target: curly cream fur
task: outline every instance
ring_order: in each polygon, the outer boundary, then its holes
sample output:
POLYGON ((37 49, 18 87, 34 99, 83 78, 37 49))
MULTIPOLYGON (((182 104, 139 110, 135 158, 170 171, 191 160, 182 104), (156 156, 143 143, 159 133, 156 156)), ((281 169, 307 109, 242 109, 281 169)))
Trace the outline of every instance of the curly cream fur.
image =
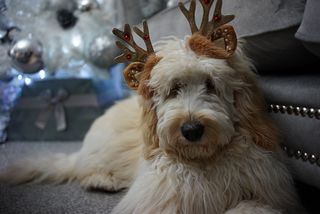
POLYGON ((87 134, 81 150, 69 156, 57 157, 44 157, 42 161, 29 159, 27 167, 23 164, 17 164, 5 174, 0 175, 0 179, 21 182, 33 180, 59 182, 77 180, 86 188, 100 188, 113 191, 128 187, 129 191, 113 211, 114 214, 149 214, 154 213, 205 214, 264 213, 301 213, 291 177, 285 166, 277 157, 277 139, 273 127, 264 111, 264 103, 256 85, 251 63, 238 48, 233 58, 227 60, 215 59, 204 56, 199 56, 189 49, 187 41, 174 40, 163 42, 158 53, 160 58, 143 81, 143 96, 134 96, 117 104, 96 120, 87 134), (181 135, 180 128, 183 123, 190 120, 197 121, 205 126, 204 134, 198 142, 192 144, 181 135), (206 83, 209 79, 215 87, 215 92, 207 92, 206 83), (173 89, 178 82, 182 86, 174 96, 171 95, 173 89))

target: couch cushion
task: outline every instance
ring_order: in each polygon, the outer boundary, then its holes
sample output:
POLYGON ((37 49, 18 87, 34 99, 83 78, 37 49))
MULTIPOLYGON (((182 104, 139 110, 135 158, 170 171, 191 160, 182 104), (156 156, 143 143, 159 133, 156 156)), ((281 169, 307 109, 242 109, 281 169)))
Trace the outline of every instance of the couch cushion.
MULTIPOLYGON (((300 0, 283 1, 277 0, 224 0, 222 12, 225 14, 235 14, 236 17, 232 24, 235 26, 237 33, 240 37, 252 35, 256 35, 261 33, 278 30, 299 24, 302 18, 304 6, 304 2, 300 0)), ((157 14, 151 18, 149 20, 150 31, 152 35, 152 38, 155 42, 164 36, 175 36, 182 38, 186 35, 190 34, 190 30, 188 24, 183 15, 178 7, 174 7, 165 10, 157 14)), ((197 6, 196 19, 199 23, 202 17, 202 8, 199 2, 197 0, 197 6)))
POLYGON ((320 188, 320 138, 320 96, 319 92, 320 80, 320 75, 308 75, 279 76, 264 76, 259 79, 260 85, 266 97, 269 107, 270 115, 274 120, 279 130, 281 137, 281 142, 284 155, 295 178, 306 183, 320 188))

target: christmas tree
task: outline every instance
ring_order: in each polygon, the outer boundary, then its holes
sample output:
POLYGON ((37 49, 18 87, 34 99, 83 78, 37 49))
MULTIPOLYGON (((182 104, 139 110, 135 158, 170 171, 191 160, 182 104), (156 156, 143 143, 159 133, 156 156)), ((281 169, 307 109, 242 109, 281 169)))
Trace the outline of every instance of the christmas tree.
POLYGON ((111 99, 118 99, 125 96, 126 92, 121 91, 121 74, 120 69, 110 72, 114 63, 113 58, 118 55, 118 50, 114 43, 114 37, 111 33, 114 27, 120 28, 127 21, 131 24, 137 24, 144 18, 148 18, 164 8, 176 5, 179 0, 138 0, 134 2, 127 0, 120 1, 116 0, 0 0, 0 143, 6 138, 3 131, 8 123, 10 112, 24 85, 30 85, 34 82, 46 79, 67 78, 87 78, 94 79, 96 88, 98 97, 105 102, 101 105, 109 104, 111 99), (126 5, 134 3, 139 11, 119 11, 119 4, 126 5), (134 14, 135 19, 125 20, 123 16, 129 12, 134 14), (111 86, 116 89, 110 93, 111 86))

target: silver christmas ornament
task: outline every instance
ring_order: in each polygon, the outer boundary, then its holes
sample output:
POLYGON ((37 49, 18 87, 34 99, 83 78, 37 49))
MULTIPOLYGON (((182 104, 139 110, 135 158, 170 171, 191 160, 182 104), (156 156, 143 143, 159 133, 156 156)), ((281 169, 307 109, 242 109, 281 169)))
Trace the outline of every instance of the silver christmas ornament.
POLYGON ((97 1, 95 0, 78 0, 78 9, 83 12, 87 12, 92 10, 94 9, 98 9, 99 7, 99 5, 97 1))
POLYGON ((111 36, 107 35, 103 35, 101 36, 97 36, 91 43, 89 47, 88 53, 90 61, 95 65, 99 67, 105 68, 115 63, 113 62, 114 57, 118 54, 118 49, 114 46, 114 41, 111 36))
POLYGON ((33 73, 37 72, 43 68, 42 53, 42 46, 40 42, 34 40, 28 39, 22 39, 18 41, 11 47, 11 48, 8 53, 11 58, 11 60, 13 67, 20 71, 24 73, 33 73))

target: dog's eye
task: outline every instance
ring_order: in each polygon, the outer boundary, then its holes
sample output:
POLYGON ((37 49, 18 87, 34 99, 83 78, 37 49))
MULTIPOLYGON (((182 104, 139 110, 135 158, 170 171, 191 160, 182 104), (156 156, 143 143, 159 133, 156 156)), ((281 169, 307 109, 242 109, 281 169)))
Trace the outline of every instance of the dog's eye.
POLYGON ((178 83, 176 83, 170 90, 170 92, 168 96, 168 98, 175 98, 178 94, 182 86, 182 84, 178 83))
POLYGON ((206 88, 206 92, 209 94, 215 93, 216 92, 215 87, 211 79, 207 79, 205 83, 206 88))

